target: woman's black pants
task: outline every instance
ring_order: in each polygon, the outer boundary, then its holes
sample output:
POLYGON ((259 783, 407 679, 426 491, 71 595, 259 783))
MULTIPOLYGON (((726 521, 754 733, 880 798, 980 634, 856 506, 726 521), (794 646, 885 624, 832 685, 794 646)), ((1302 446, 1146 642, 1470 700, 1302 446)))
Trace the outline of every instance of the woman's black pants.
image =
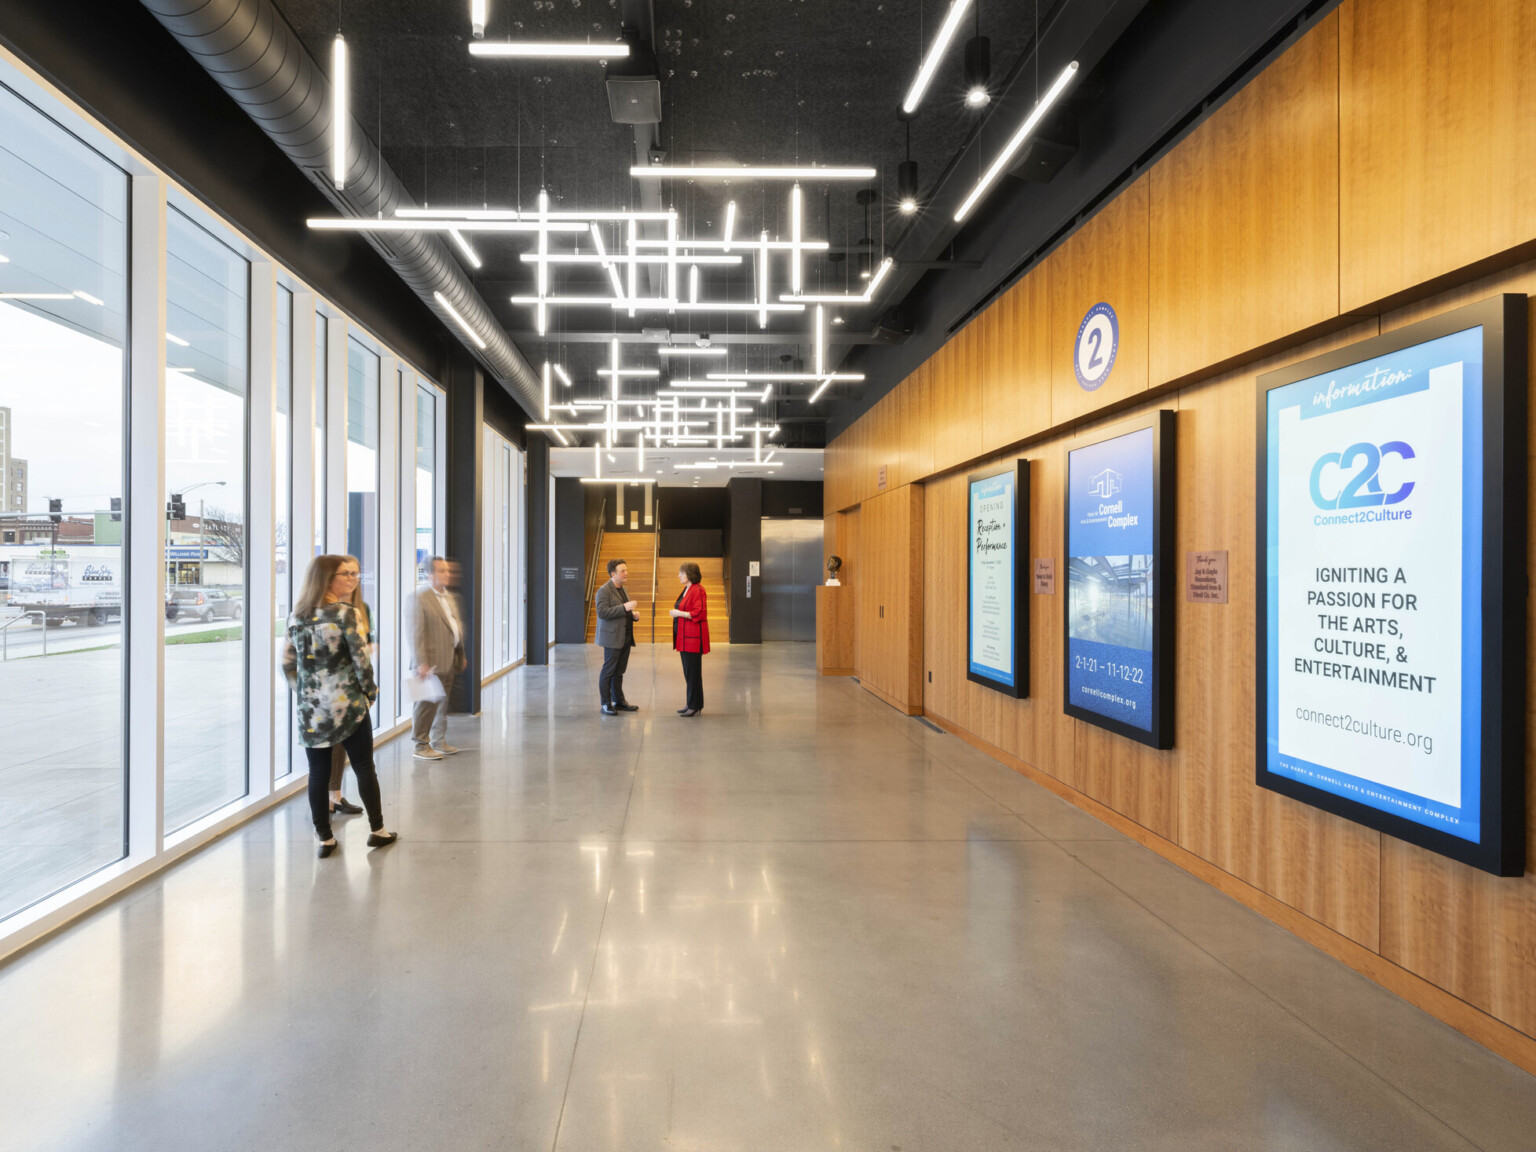
POLYGON ((686 687, 686 707, 700 712, 704 706, 704 698, 702 680, 702 653, 680 652, 686 687))
MULTIPOLYGON (((354 731, 342 741, 356 778, 360 798, 368 817, 370 828, 376 832, 384 827, 380 789, 374 765, 372 725, 366 715, 354 731)), ((309 767, 308 796, 315 829, 320 841, 332 839, 329 796, 333 753, 332 746, 305 749, 309 767)))

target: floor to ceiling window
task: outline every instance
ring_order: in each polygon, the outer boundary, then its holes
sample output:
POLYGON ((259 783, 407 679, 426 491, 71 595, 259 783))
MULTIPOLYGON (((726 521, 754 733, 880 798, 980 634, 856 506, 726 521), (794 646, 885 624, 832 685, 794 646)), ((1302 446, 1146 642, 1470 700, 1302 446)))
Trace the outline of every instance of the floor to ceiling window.
POLYGON ((415 491, 415 528, 413 542, 418 583, 426 578, 428 560, 436 551, 437 408, 439 395, 433 388, 421 383, 415 390, 416 418, 415 438, 416 442, 414 477, 415 491))
POLYGON ((523 453, 506 439, 488 427, 484 429, 484 483, 481 587, 483 675, 492 675, 523 659, 523 580, 522 546, 523 453))
POLYGON ((124 172, 6 89, 0 86, 0 728, 5 734, 0 763, 0 919, 125 855, 123 573, 124 415, 128 296, 128 180, 124 172))
MULTIPOLYGON (((371 642, 377 645, 379 600, 379 503, 380 357, 352 337, 347 344, 346 539, 347 553, 357 557, 361 574, 360 589, 362 598, 368 606, 372 625, 371 642)), ((374 726, 379 724, 379 708, 374 709, 374 726)))
POLYGON ((165 829, 174 832, 247 793, 246 659, 244 622, 247 563, 246 495, 249 355, 249 264, 243 256, 174 206, 167 213, 165 485, 169 505, 165 661, 165 829))
POLYGON ((292 695, 282 670, 286 620, 291 610, 294 585, 294 553, 291 536, 292 523, 293 293, 280 284, 276 290, 275 420, 273 450, 274 472, 274 621, 275 664, 274 689, 274 740, 276 775, 286 777, 294 768, 294 729, 292 695))

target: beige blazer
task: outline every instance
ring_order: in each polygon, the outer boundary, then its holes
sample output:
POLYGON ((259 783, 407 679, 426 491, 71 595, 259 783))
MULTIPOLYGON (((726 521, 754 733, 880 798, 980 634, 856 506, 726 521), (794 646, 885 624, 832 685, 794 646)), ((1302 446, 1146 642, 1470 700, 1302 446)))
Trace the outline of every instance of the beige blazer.
POLYGON ((456 595, 450 592, 446 594, 457 616, 460 632, 459 642, 455 643, 451 625, 438 595, 430 586, 423 586, 415 593, 412 636, 413 640, 411 670, 425 663, 441 675, 455 675, 465 663, 464 634, 465 626, 461 603, 456 595))

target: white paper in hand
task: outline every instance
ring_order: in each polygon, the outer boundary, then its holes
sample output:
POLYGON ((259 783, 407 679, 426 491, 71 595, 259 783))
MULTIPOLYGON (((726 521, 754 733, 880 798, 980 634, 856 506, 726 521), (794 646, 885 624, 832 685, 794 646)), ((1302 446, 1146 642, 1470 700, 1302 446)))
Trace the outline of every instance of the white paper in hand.
POLYGON ((434 673, 423 677, 414 676, 407 679, 406 685, 408 694, 413 703, 426 702, 434 702, 444 699, 445 693, 441 681, 434 673))

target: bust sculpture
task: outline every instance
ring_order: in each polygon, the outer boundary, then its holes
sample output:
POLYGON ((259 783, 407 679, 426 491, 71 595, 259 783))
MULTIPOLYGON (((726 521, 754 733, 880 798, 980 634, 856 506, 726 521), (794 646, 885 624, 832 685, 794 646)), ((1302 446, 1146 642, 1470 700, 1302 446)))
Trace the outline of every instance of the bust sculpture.
POLYGON ((827 579, 826 586, 840 586, 841 582, 837 577, 843 563, 840 557, 834 554, 829 557, 826 563, 827 579))

